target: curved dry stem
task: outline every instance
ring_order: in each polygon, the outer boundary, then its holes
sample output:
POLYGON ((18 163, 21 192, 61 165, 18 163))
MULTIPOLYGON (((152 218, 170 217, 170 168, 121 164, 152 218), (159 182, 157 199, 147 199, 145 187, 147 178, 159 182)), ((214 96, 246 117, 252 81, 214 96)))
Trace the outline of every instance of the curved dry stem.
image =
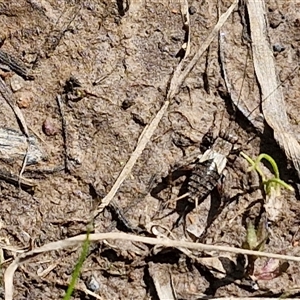
MULTIPOLYGON (((117 232, 107 233, 89 234, 89 242, 97 242, 103 240, 115 240, 117 239, 144 243, 152 245, 160 245, 165 247, 186 248, 202 251, 214 251, 236 253, 236 254, 253 255, 261 257, 266 257, 284 260, 295 261, 300 262, 300 257, 263 252, 244 249, 226 246, 207 245, 205 244, 181 241, 164 238, 152 238, 117 232)), ((5 292, 5 300, 13 300, 13 278, 15 272, 20 265, 31 259, 39 254, 50 251, 64 249, 82 244, 87 239, 85 234, 63 240, 49 243, 43 246, 22 254, 18 257, 9 265, 4 274, 5 292)))

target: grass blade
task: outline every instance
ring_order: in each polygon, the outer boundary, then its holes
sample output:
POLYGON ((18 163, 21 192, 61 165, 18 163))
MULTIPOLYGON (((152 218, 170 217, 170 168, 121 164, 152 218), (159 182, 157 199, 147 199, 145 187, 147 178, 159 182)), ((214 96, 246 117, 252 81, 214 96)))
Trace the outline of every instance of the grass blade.
POLYGON ((71 298, 71 296, 75 287, 77 279, 79 278, 81 268, 87 256, 90 242, 89 239, 90 230, 88 230, 87 233, 86 238, 83 244, 81 253, 78 261, 72 274, 72 278, 65 295, 63 299, 64 300, 70 300, 71 298))

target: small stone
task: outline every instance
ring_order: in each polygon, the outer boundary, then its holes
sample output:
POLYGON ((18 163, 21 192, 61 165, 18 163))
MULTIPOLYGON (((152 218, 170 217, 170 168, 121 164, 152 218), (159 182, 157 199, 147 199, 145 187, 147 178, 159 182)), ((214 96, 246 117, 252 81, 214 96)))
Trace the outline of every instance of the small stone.
POLYGON ((44 122, 43 125, 43 129, 44 133, 48 136, 55 136, 58 132, 58 130, 54 123, 54 122, 51 118, 47 118, 44 122))
POLYGON ((273 51, 276 52, 280 53, 281 52, 285 50, 285 47, 278 43, 277 43, 273 45, 273 51))
POLYGON ((27 91, 17 92, 16 94, 17 104, 19 108, 28 108, 33 101, 33 94, 31 92, 27 91))
POLYGON ((15 92, 23 88, 25 80, 19 76, 15 74, 11 77, 10 82, 11 88, 13 92, 15 92))
POLYGON ((122 103, 121 107, 123 108, 121 109, 127 110, 129 108, 133 105, 134 105, 134 101, 133 100, 125 99, 122 103))
POLYGON ((192 15, 196 13, 197 11, 195 7, 194 6, 190 6, 189 9, 189 14, 192 15))
POLYGON ((99 290, 100 288, 100 283, 96 280, 94 276, 91 276, 88 282, 87 283, 87 288, 92 291, 95 292, 99 290))

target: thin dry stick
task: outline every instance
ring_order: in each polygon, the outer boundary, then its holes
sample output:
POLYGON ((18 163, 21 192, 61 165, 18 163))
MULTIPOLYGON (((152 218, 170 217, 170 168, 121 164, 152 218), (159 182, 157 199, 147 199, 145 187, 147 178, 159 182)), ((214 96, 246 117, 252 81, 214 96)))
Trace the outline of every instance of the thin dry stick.
POLYGON ((169 105, 169 101, 166 101, 160 110, 152 121, 150 125, 145 127, 139 139, 138 145, 134 151, 131 155, 128 161, 108 194, 104 197, 100 204, 98 209, 93 213, 95 218, 110 202, 114 197, 118 190, 121 185, 130 173, 134 165, 149 141, 162 117, 166 111, 169 105))
MULTIPOLYGON (((205 244, 182 241, 171 240, 166 238, 154 238, 139 236, 117 232, 113 232, 111 233, 106 233, 90 234, 89 239, 92 242, 97 242, 101 240, 115 240, 117 239, 135 242, 140 242, 153 245, 160 245, 165 247, 182 248, 187 248, 202 251, 209 251, 228 252, 237 254, 252 255, 262 257, 267 257, 277 259, 300 262, 300 257, 270 253, 237 248, 226 246, 207 245, 205 244)), ((48 251, 59 250, 80 245, 85 241, 87 235, 81 235, 59 241, 49 243, 26 253, 22 254, 9 265, 4 274, 5 290, 5 300, 13 300, 13 279, 14 273, 19 266, 37 255, 48 251)))
POLYGON ((18 120, 21 125, 21 129, 26 136, 27 137, 29 137, 29 134, 28 129, 26 124, 25 119, 20 109, 16 104, 16 102, 13 94, 10 89, 6 86, 5 82, 0 78, 0 93, 5 101, 6 101, 13 111, 16 116, 18 120))
MULTIPOLYGON (((233 11, 238 3, 238 0, 235 0, 226 12, 222 15, 220 17, 217 23, 212 31, 204 42, 200 47, 195 55, 188 65, 187 65, 183 71, 179 70, 177 76, 176 80, 172 80, 170 85, 170 89, 168 95, 168 99, 172 99, 174 96, 178 91, 182 83, 183 83, 187 76, 192 70, 202 55, 206 50, 213 40, 218 34, 218 33, 221 28, 233 11)), ((176 71, 174 74, 175 75, 176 71)))
POLYGON ((25 156, 24 156, 21 169, 19 173, 18 185, 19 189, 21 189, 22 183, 22 175, 25 170, 27 163, 29 150, 30 148, 30 144, 27 136, 27 146, 25 156))
POLYGON ((188 65, 182 70, 183 65, 186 61, 186 57, 180 62, 175 71, 172 78, 166 101, 148 126, 145 127, 140 137, 137 145, 131 156, 121 172, 115 183, 108 194, 102 199, 101 203, 98 208, 94 213, 94 218, 108 205, 115 195, 121 185, 130 173, 134 165, 148 143, 157 127, 161 119, 165 113, 172 99, 178 91, 180 87, 189 73, 193 68, 202 55, 206 50, 215 37, 217 36, 218 32, 232 12, 236 6, 239 0, 235 0, 229 8, 220 18, 218 22, 214 28, 188 65))
POLYGON ((66 118, 65 117, 64 106, 60 95, 57 95, 56 97, 59 109, 61 115, 62 127, 62 134, 64 146, 64 157, 65 171, 68 172, 70 171, 69 167, 69 163, 68 140, 68 135, 66 118))
POLYGON ((190 24, 189 5, 187 0, 180 0, 181 12, 182 20, 183 24, 183 28, 186 32, 187 37, 186 41, 182 46, 182 48, 185 52, 184 57, 187 57, 190 53, 190 37, 191 35, 190 24))

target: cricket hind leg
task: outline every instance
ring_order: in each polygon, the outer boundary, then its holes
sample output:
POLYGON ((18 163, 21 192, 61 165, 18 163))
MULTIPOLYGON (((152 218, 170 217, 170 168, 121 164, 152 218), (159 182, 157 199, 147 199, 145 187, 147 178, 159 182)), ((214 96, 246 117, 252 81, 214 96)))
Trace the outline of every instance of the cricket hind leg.
MULTIPOLYGON (((186 199, 186 195, 188 191, 187 185, 187 181, 192 171, 193 165, 192 163, 188 164, 186 162, 181 164, 178 166, 166 176, 162 178, 160 182, 155 186, 154 186, 150 192, 151 196, 159 200, 160 202, 160 207, 155 215, 153 220, 160 220, 173 214, 176 213, 180 214, 188 202, 186 199), (176 207, 170 209, 172 210, 162 215, 161 216, 161 212, 165 212, 165 208, 169 207, 172 202, 174 203, 176 200, 176 207), (176 199, 174 199, 172 191, 172 187, 176 187, 177 185, 179 188, 176 199), (180 178, 185 176, 185 178, 180 178)), ((193 155, 193 161, 195 161, 195 155, 193 155)), ((199 156, 199 151, 197 153, 199 156)))
POLYGON ((195 241, 201 242, 206 238, 207 232, 210 227, 214 222, 222 211, 223 202, 218 188, 214 188, 208 196, 201 201, 200 200, 197 209, 194 204, 189 201, 185 204, 185 208, 182 214, 181 213, 177 220, 173 225, 172 230, 182 225, 184 232, 185 236, 190 238, 195 241))
MULTIPOLYGON (((161 192, 167 189, 170 189, 170 186, 174 186, 175 182, 181 177, 184 176, 188 177, 192 170, 192 164, 190 167, 189 164, 183 163, 174 168, 167 176, 161 178, 160 182, 155 186, 152 188, 150 192, 151 196, 160 200, 163 201, 163 200, 159 195, 161 192)), ((194 160, 195 160, 195 155, 192 155, 194 160)), ((180 192, 179 196, 182 195, 180 192)))
POLYGON ((186 222, 185 227, 185 234, 191 236, 199 242, 204 242, 206 237, 207 237, 208 231, 211 226, 221 213, 224 207, 223 206, 224 204, 222 200, 222 197, 218 188, 214 188, 209 197, 209 199, 203 201, 209 201, 209 203, 205 205, 207 206, 207 210, 205 214, 206 216, 205 220, 198 220, 198 221, 201 225, 202 231, 197 236, 192 232, 193 226, 191 229, 190 227, 191 225, 186 222))
MULTIPOLYGON (((176 169, 167 176, 163 178, 162 182, 155 187, 151 192, 152 196, 162 201, 162 202, 165 207, 172 201, 172 202, 176 201, 176 207, 172 211, 160 218, 161 219, 174 213, 180 215, 173 225, 173 229, 179 226, 185 218, 187 214, 193 210, 197 206, 198 202, 206 198, 211 192, 216 185, 219 177, 214 162, 210 159, 203 162, 199 162, 199 156, 196 160, 193 155, 194 162, 188 166, 183 166, 177 169, 176 169), (165 201, 160 197, 158 195, 161 191, 170 187, 170 181, 173 181, 173 187, 174 185, 174 181, 185 175, 185 179, 179 183, 180 187, 177 198, 172 200, 165 201), (206 177, 206 181, 202 179, 206 177)), ((159 210, 163 210, 162 206, 159 210)))

